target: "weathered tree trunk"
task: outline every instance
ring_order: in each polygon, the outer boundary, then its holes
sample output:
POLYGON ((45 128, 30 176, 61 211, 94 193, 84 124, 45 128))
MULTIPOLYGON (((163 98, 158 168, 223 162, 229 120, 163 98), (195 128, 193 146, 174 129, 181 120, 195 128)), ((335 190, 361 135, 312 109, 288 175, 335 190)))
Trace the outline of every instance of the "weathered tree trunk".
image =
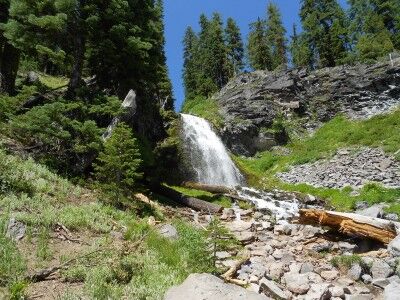
POLYGON ((400 230, 400 223, 382 219, 368 217, 352 213, 344 213, 313 209, 302 209, 300 212, 299 223, 304 224, 326 226, 345 234, 365 238, 369 238, 387 244, 397 236, 397 231, 400 230))
POLYGON ((1 59, 0 74, 0 92, 9 94, 10 95, 14 94, 15 90, 15 82, 18 70, 20 58, 20 50, 16 48, 7 41, 4 46, 1 59))
POLYGON ((210 213, 218 213, 222 212, 223 208, 222 206, 211 203, 195 198, 184 195, 168 187, 164 186, 159 186, 155 188, 156 192, 181 204, 199 211, 202 211, 210 213))
POLYGON ((185 182, 181 184, 184 187, 199 190, 206 191, 215 194, 232 194, 237 195, 236 190, 225 186, 213 185, 199 183, 193 182, 185 182))
POLYGON ((86 41, 83 27, 81 5, 82 7, 82 0, 77 1, 77 5, 75 9, 73 18, 72 22, 70 26, 71 33, 73 36, 74 52, 73 59, 74 61, 69 83, 66 95, 67 98, 70 99, 74 98, 76 94, 76 91, 80 86, 82 82, 82 72, 83 68, 85 51, 85 47, 86 41))

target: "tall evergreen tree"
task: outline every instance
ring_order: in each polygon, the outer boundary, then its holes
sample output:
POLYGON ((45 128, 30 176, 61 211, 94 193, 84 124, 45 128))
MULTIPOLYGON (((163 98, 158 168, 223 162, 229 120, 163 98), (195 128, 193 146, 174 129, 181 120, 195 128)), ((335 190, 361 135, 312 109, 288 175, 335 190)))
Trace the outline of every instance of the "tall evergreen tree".
POLYGON ((285 66, 287 63, 287 52, 286 45, 287 41, 285 35, 286 31, 282 23, 282 18, 279 10, 276 4, 269 2, 267 9, 267 19, 266 23, 267 29, 266 36, 270 46, 271 47, 272 69, 275 69, 280 66, 285 66))
POLYGON ((264 69, 272 70, 273 67, 270 49, 268 41, 266 34, 266 26, 264 20, 258 19, 255 23, 251 24, 251 30, 248 41, 247 49, 248 53, 248 57, 249 63, 252 69, 257 70, 266 70, 264 69))
POLYGON ((308 42, 304 34, 297 35, 297 28, 295 24, 293 26, 293 34, 291 38, 290 50, 292 59, 292 62, 295 67, 310 67, 312 63, 311 59, 312 55, 308 42))
POLYGON ((346 58, 347 52, 346 46, 347 42, 346 17, 344 12, 336 0, 302 0, 300 15, 304 31, 313 53, 313 67, 331 67, 337 65, 342 60, 346 58))
POLYGON ((390 18, 390 13, 382 11, 379 7, 382 7, 383 2, 387 3, 388 7, 394 8, 392 1, 379 1, 381 5, 377 5, 377 0, 349 0, 350 7, 349 12, 349 16, 352 21, 350 27, 351 37, 351 41, 354 46, 357 58, 361 60, 375 59, 379 57, 387 54, 393 50, 397 40, 396 31, 396 21, 394 17, 390 18), (384 21, 388 19, 392 21, 385 21, 392 26, 387 26, 384 21))
POLYGON ((183 76, 185 91, 185 98, 187 99, 191 98, 196 95, 197 82, 196 81, 197 77, 196 72, 198 71, 196 67, 196 48, 199 41, 197 35, 191 27, 187 27, 183 41, 184 48, 183 61, 184 59, 183 68, 183 76))
MULTIPOLYGON (((0 27, 0 93, 14 94, 15 85, 15 81, 19 64, 20 56, 20 52, 6 37, 4 32, 0 27)), ((0 25, 6 23, 9 18, 10 0, 0 0, 0 25)))
POLYGON ((240 30, 233 18, 227 18, 227 24, 225 30, 225 38, 226 42, 228 59, 229 61, 231 70, 230 75, 236 75, 242 71, 244 67, 244 61, 243 63, 244 53, 244 48, 240 30))

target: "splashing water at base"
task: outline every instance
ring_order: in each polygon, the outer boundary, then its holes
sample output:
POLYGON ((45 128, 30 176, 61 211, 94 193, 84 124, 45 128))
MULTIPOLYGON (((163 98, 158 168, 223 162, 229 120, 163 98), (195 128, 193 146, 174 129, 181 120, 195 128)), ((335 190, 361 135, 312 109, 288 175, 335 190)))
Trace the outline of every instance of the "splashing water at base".
MULTIPOLYGON (((195 172, 196 178, 192 179, 200 183, 215 185, 221 185, 231 187, 239 187, 237 190, 239 196, 250 201, 255 204, 256 208, 260 210, 267 210, 274 214, 277 221, 287 219, 297 215, 299 204, 295 201, 279 201, 275 199, 269 193, 241 186, 245 185, 245 181, 243 176, 234 164, 221 140, 212 129, 209 123, 204 119, 190 115, 185 114, 181 114, 183 123, 183 136, 185 147, 190 158, 190 164, 195 172)), ((240 221, 240 208, 234 207, 236 219, 240 221)))
POLYGON ((244 184, 244 178, 234 164, 221 140, 212 129, 209 123, 204 119, 190 115, 182 114, 183 126, 183 135, 185 146, 190 156, 190 162, 196 174, 196 180, 201 183, 216 185, 222 185, 230 187, 238 186, 244 184))

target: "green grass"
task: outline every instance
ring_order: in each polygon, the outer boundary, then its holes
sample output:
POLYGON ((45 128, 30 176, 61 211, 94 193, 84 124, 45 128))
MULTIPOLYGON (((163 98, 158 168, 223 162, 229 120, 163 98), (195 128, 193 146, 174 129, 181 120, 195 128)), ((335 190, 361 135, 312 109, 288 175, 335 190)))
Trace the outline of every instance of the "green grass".
POLYGON ((400 160, 400 116, 400 109, 390 114, 377 116, 363 121, 351 121, 341 116, 335 118, 317 130, 313 136, 303 139, 296 139, 287 146, 291 153, 285 156, 280 154, 268 151, 258 154, 253 158, 234 157, 235 161, 243 173, 247 175, 249 184, 261 188, 281 188, 287 190, 313 194, 327 200, 336 208, 342 210, 348 210, 352 209, 356 201, 366 201, 370 203, 386 202, 393 203, 389 211, 400 214, 400 208, 396 202, 400 197, 400 189, 386 189, 375 184, 368 185, 363 188, 360 196, 352 197, 349 190, 338 190, 312 187, 304 184, 293 185, 284 183, 274 177, 277 172, 286 171, 290 166, 312 162, 324 158, 328 158, 335 154, 338 149, 348 147, 356 148, 364 146, 375 147, 381 147, 385 152, 396 155, 396 159, 400 160))
POLYGON ((220 205, 225 208, 229 208, 233 205, 232 204, 231 200, 227 197, 223 196, 215 195, 211 193, 204 191, 192 189, 187 188, 178 186, 171 186, 171 188, 185 195, 203 200, 212 203, 220 205))
POLYGON ((334 257, 331 261, 331 263, 334 267, 342 269, 347 270, 351 268, 353 264, 358 264, 362 265, 363 263, 362 259, 360 256, 356 255, 345 255, 341 256, 338 256, 334 257))
POLYGON ((40 72, 39 77, 40 82, 48 88, 51 89, 55 89, 68 85, 69 80, 67 79, 69 78, 53 76, 42 73, 41 74, 40 72))
POLYGON ((183 106, 182 111, 184 113, 195 115, 203 118, 207 120, 213 124, 217 128, 222 128, 224 120, 222 116, 219 112, 219 108, 218 104, 215 100, 208 98, 208 99, 197 95, 194 99, 186 100, 183 106))
MULTIPOLYGON (((24 159, 5 153, 0 147, 0 298, 15 299, 22 299, 28 284, 22 281, 28 271, 25 259, 27 253, 20 252, 16 244, 4 236, 5 227, 11 215, 28 226, 26 236, 20 243, 34 244, 34 251, 31 263, 34 268, 45 268, 51 266, 53 260, 58 258, 62 262, 79 257, 94 250, 101 250, 94 255, 78 259, 60 272, 66 283, 80 282, 84 287, 82 291, 69 291, 63 299, 80 299, 84 296, 90 299, 162 299, 165 291, 175 284, 180 284, 191 272, 214 272, 206 232, 202 229, 195 228, 181 221, 174 222, 179 234, 179 239, 171 241, 160 236, 155 229, 147 225, 147 218, 141 219, 133 212, 121 210, 98 201, 94 192, 75 185, 55 174, 45 167, 36 163, 31 159, 24 159), (87 246, 68 255, 60 255, 52 242, 52 231, 57 223, 63 224, 76 236, 80 236, 86 242, 85 238, 88 234, 79 235, 89 230, 90 242, 87 246), (117 242, 109 232, 127 227, 123 241, 117 242), (131 248, 137 241, 141 241, 137 248, 131 248)), ((229 199, 218 199, 209 194, 211 201, 230 203, 229 199)))

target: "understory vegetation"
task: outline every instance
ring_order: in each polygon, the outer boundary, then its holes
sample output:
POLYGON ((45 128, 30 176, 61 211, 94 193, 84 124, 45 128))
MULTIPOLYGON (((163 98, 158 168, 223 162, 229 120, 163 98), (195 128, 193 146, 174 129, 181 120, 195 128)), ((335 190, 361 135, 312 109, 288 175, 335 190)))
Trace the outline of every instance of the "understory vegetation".
POLYGON ((388 202, 392 204, 388 210, 400 214, 400 205, 396 202, 400 197, 400 189, 387 189, 373 183, 367 185, 359 191, 359 196, 352 196, 352 188, 345 188, 341 190, 324 188, 318 188, 303 184, 296 185, 284 183, 277 179, 274 174, 288 170, 289 166, 308 163, 333 156, 339 148, 356 148, 365 146, 382 148, 385 152, 393 155, 400 161, 400 109, 389 114, 381 115, 362 121, 351 121, 342 116, 338 116, 318 129, 312 136, 303 139, 299 138, 294 139, 286 146, 290 154, 284 155, 276 151, 268 151, 257 154, 254 158, 233 157, 239 167, 246 175, 250 184, 262 188, 281 188, 286 190, 312 194, 328 200, 331 205, 340 210, 351 210, 357 201, 366 201, 370 203, 388 202))

